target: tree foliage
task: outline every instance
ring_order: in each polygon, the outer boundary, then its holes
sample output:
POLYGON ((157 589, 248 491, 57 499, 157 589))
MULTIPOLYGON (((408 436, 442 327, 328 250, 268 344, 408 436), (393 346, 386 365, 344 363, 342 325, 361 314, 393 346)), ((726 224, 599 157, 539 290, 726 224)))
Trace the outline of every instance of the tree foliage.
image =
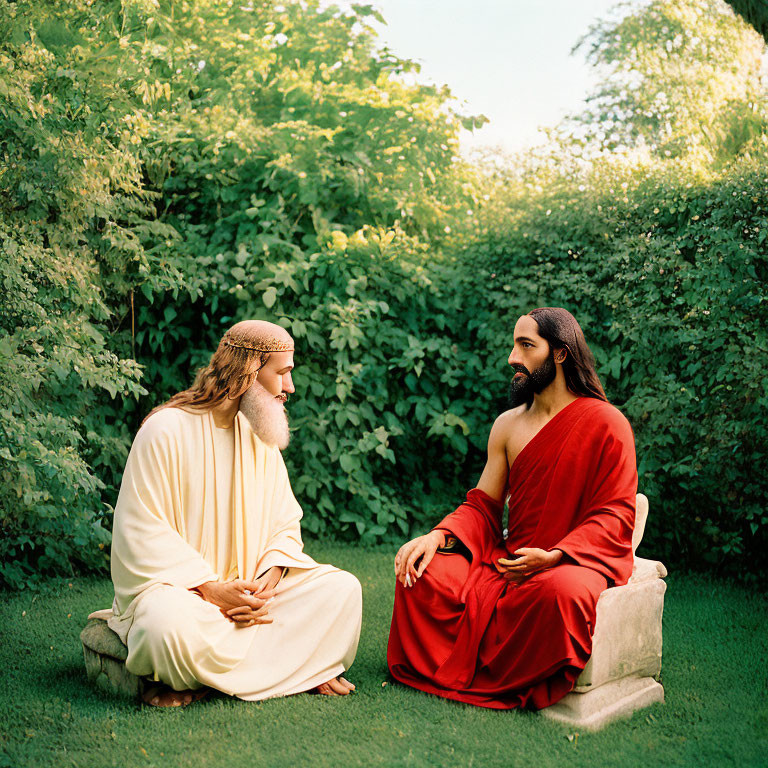
MULTIPOLYGON (((578 317, 594 350, 609 398, 622 407, 636 431, 641 490, 651 498, 651 519, 645 536, 647 550, 669 561, 745 575, 765 574, 760 555, 768 542, 767 479, 755 468, 766 464, 768 437, 762 417, 768 404, 762 361, 767 350, 768 301, 765 288, 768 277, 768 139, 765 128, 734 143, 743 114, 765 115, 768 101, 765 84, 755 77, 755 61, 744 67, 746 51, 760 62, 754 35, 719 2, 682 4, 659 0, 630 16, 598 26, 587 40, 597 63, 635 72, 638 99, 668 88, 678 109, 669 131, 659 118, 629 112, 621 124, 628 143, 605 153, 604 114, 587 113, 562 125, 558 140, 516 168, 499 173, 490 204, 481 217, 481 231, 463 256, 477 280, 475 290, 488 296, 493 310, 475 319, 490 335, 489 355, 507 335, 508 324, 499 320, 540 305, 566 306, 578 317), (688 41, 700 34, 699 44, 720 51, 709 60, 708 84, 730 82, 728 99, 708 102, 709 120, 699 114, 700 72, 694 67, 674 67, 676 82, 651 64, 673 49, 669 41, 688 41), (647 143, 632 139, 648 130, 647 143), (724 130, 711 132, 717 122, 724 130)), ((600 92, 615 92, 613 79, 600 92)))
POLYGON ((768 7, 760 0, 728 0, 728 4, 740 15, 760 33, 768 43, 768 7))
POLYGON ((289 407, 296 436, 286 455, 308 535, 372 542, 397 540, 438 520, 476 480, 489 427, 504 396, 510 332, 518 315, 536 305, 566 305, 583 324, 610 396, 626 411, 636 431, 642 488, 653 501, 648 550, 673 562, 739 572, 736 557, 754 557, 766 546, 765 479, 753 470, 764 461, 766 389, 757 364, 766 348, 766 101, 759 38, 718 0, 656 1, 596 27, 583 43, 605 77, 588 111, 559 125, 546 145, 491 173, 458 157, 458 131, 483 122, 456 114, 448 89, 408 84, 417 65, 394 56, 377 42, 377 11, 363 4, 346 11, 314 0, 226 2, 216 0, 14 3, 0 0, 0 324, 0 526, 0 582, 20 586, 41 576, 104 567, 113 506, 132 436, 148 410, 188 384, 229 324, 251 316, 284 324, 297 339, 297 394, 289 407))
MULTIPOLYGON (((301 338, 303 322, 317 349, 334 342, 322 363, 338 369, 358 343, 331 336, 331 324, 346 312, 350 333, 360 335, 354 319, 368 313, 372 327, 386 302, 428 306, 431 279, 421 274, 429 263, 418 237, 437 243, 447 224, 473 203, 466 170, 456 154, 458 126, 475 122, 452 113, 447 89, 405 85, 401 75, 416 66, 376 47, 370 22, 378 14, 363 4, 347 12, 314 3, 138 2, 90 3, 2 3, 2 72, 0 76, 2 156, 3 342, 0 497, 3 532, 0 579, 20 585, 42 573, 63 573, 104 563, 110 515, 132 434, 149 408, 186 384, 228 324, 251 313, 283 320, 301 338), (382 289, 372 315, 364 285, 367 278, 382 289), (366 262, 370 248, 381 249, 378 269, 366 262), (317 278, 316 269, 326 259, 327 284, 317 278), (332 293, 342 284, 342 300, 332 293)), ((361 456, 380 445, 389 462, 382 418, 365 413, 347 418, 361 456)), ((310 439, 297 457, 307 478, 331 474, 342 448, 322 454, 310 439)), ((324 484, 319 515, 308 527, 325 531, 335 493, 331 480, 324 484)), ((394 517, 391 512, 365 512, 360 499, 354 523, 375 514, 383 531, 394 517)), ((338 523, 368 536, 374 525, 338 523)), ((412 344, 402 332, 392 344, 412 344)), ((340 415, 334 421, 340 434, 345 423, 340 415)))
POLYGON ((597 22, 578 45, 601 74, 599 86, 588 102, 587 111, 572 121, 565 121, 562 128, 575 128, 574 135, 581 134, 579 145, 596 141, 602 149, 612 151, 627 147, 646 146, 663 157, 691 157, 710 164, 729 160, 755 137, 765 132, 768 121, 764 97, 763 64, 764 40, 749 25, 737 18, 724 2, 709 0, 655 0, 616 19, 610 18, 597 22))
POLYGON ((0 580, 18 585, 47 572, 64 573, 75 564, 88 567, 104 566, 109 533, 103 526, 101 468, 124 461, 131 432, 126 427, 104 430, 99 408, 105 396, 136 396, 142 392, 136 361, 117 355, 108 330, 115 319, 114 297, 140 278, 162 285, 161 271, 151 267, 139 240, 162 232, 163 225, 155 221, 151 195, 144 189, 130 125, 136 117, 129 94, 112 78, 119 45, 93 45, 84 25, 103 25, 86 3, 54 4, 44 9, 0 0, 0 277, 3 289, 0 293, 0 458, 0 580), (54 22, 56 13, 72 18, 70 28, 54 22))

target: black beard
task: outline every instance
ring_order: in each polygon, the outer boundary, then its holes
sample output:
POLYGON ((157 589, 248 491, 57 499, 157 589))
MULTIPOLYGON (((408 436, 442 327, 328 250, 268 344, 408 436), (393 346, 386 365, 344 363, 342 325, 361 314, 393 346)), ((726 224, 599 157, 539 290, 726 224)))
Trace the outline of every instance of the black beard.
POLYGON ((534 395, 542 392, 554 381, 556 374, 556 367, 552 351, 545 361, 531 373, 523 366, 513 366, 514 372, 524 373, 524 378, 515 381, 514 374, 509 387, 508 399, 510 408, 515 408, 523 404, 531 405, 534 395))

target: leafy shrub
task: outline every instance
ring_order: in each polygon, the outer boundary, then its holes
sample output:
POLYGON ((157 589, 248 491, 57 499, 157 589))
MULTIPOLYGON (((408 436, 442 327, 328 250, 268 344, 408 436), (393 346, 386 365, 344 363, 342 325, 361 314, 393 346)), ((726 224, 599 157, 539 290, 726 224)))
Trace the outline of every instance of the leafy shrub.
MULTIPOLYGON (((482 382, 482 359, 462 342, 459 298, 448 289, 452 271, 431 266, 427 249, 401 232, 367 229, 350 238, 336 237, 337 245, 281 261, 267 262, 238 289, 236 301, 219 303, 219 311, 235 307, 239 317, 266 317, 285 326, 297 340, 296 394, 288 407, 296 433, 287 454, 294 489, 305 507, 304 530, 311 534, 371 542, 402 537, 416 526, 423 526, 453 502, 462 485, 471 446, 483 447, 488 414, 493 412, 494 402, 478 407, 478 392, 466 387, 466 381, 482 382)), ((211 328, 199 355, 206 357, 218 341, 220 326, 211 328)), ((207 314, 211 307, 201 299, 190 308, 193 313, 207 314)))
POLYGON ((643 550, 676 566, 713 570, 747 578, 766 577, 764 552, 768 535, 768 480, 759 469, 768 459, 765 421, 768 393, 761 367, 766 350, 768 254, 768 134, 768 96, 759 78, 762 41, 721 3, 704 0, 688 5, 658 0, 615 23, 597 26, 590 43, 597 62, 612 64, 612 78, 591 112, 561 126, 559 137, 526 163, 500 174, 473 245, 462 251, 477 296, 483 291, 494 310, 473 319, 490 355, 503 344, 517 315, 535 305, 567 306, 580 321, 594 351, 607 393, 627 414, 636 432, 640 489, 651 498, 651 515, 643 550), (739 41, 708 60, 707 120, 699 120, 699 71, 690 64, 701 56, 701 40, 713 38, 716 48, 724 40, 739 41), (606 155, 604 148, 619 140, 604 129, 621 112, 623 136, 648 139, 606 155), (659 92, 673 70, 677 75, 669 105, 650 109, 644 100, 659 92), (749 130, 741 131, 744 112, 750 115, 749 130), (631 66, 634 84, 620 80, 631 66), (677 115, 670 125, 663 123, 673 107, 677 115))
POLYGON ((635 428, 641 489, 651 499, 651 515, 643 549, 674 564, 743 574, 745 560, 754 574, 761 570, 759 553, 766 547, 768 479, 757 469, 768 461, 768 434, 763 417, 768 401, 762 361, 766 351, 768 252, 765 245, 768 232, 768 151, 737 161, 720 175, 699 180, 682 164, 619 168, 599 167, 589 179, 571 179, 569 185, 513 201, 506 226, 496 221, 465 254, 477 275, 472 291, 485 294, 488 311, 478 313, 473 323, 484 330, 477 340, 489 358, 510 343, 509 334, 518 315, 537 305, 565 306, 579 319, 598 360, 598 370, 610 399, 622 408, 635 428))
MULTIPOLYGON (((115 318, 111 297, 116 290, 125 293, 133 281, 147 279, 150 269, 137 239, 142 228, 157 229, 151 199, 142 191, 140 167, 132 150, 131 135, 123 129, 133 118, 127 93, 102 74, 105 62, 115 58, 106 47, 87 47, 76 23, 71 31, 53 23, 31 5, 0 0, 0 284, 0 530, 0 582, 20 586, 38 581, 45 574, 69 574, 73 568, 105 567, 109 535, 101 499, 100 465, 125 461, 130 433, 124 425, 105 428, 99 406, 104 396, 138 396, 142 391, 137 363, 114 353, 109 333, 115 318)), ((60 4, 57 9, 84 24, 109 25, 82 3, 60 4)))
MULTIPOLYGON (((0 140, 2 144, 1 295, 0 468, 0 582, 20 587, 44 575, 105 566, 110 515, 131 438, 146 410, 186 384, 226 325, 247 312, 281 306, 287 275, 311 273, 323 247, 367 226, 399 227, 402 239, 436 236, 472 196, 455 153, 460 120, 446 106, 448 91, 404 84, 398 76, 415 66, 375 48, 369 7, 320 9, 318 2, 233 4, 198 0, 182 14, 144 2, 11 3, 0 0, 0 140), (254 273, 273 276, 274 285, 254 289, 254 273)), ((411 299, 430 280, 415 273, 415 263, 392 267, 394 278, 409 281, 411 299)), ((326 335, 338 301, 329 294, 330 304, 317 328, 326 335)), ((383 435, 378 418, 365 416, 372 434, 383 435)), ((345 263, 331 283, 353 278, 345 263)), ((371 524, 355 528, 372 538, 371 524)))
POLYGON ((641 489, 651 497, 652 515, 644 548, 674 565, 760 576, 766 540, 765 413, 766 388, 759 364, 766 350, 767 101, 755 60, 763 49, 718 0, 698 0, 686 11, 669 0, 658 0, 592 32, 592 57, 611 68, 611 79, 587 113, 561 125, 547 146, 491 176, 457 158, 457 131, 483 122, 451 112, 448 90, 403 83, 415 66, 377 47, 372 8, 355 5, 350 12, 306 2, 230 4, 193 0, 182 15, 142 0, 91 5, 87 0, 41 4, 0 0, 0 328, 0 582, 20 587, 46 575, 105 567, 111 513, 131 439, 146 412, 189 383, 229 324, 249 316, 283 323, 297 339, 297 395, 289 407, 296 436, 286 455, 309 535, 373 542, 399 540, 439 519, 478 477, 489 427, 506 390, 507 360, 515 319, 534 305, 569 307, 584 326, 609 395, 636 427, 641 489), (708 70, 704 99, 697 103, 696 32, 716 38, 719 65, 708 70), (629 76, 641 79, 640 90, 617 87, 629 76))
MULTIPOLYGON (((431 87, 404 85, 400 76, 415 66, 378 49, 369 21, 376 13, 363 5, 348 13, 311 3, 233 7, 213 2, 198 2, 198 13, 175 21, 172 38, 158 23, 148 30, 156 49, 158 77, 166 72, 170 98, 153 101, 154 116, 141 150, 148 183, 161 197, 159 221, 177 234, 165 242, 157 241, 152 253, 180 271, 175 292, 156 292, 148 283, 135 298, 135 357, 144 367, 143 383, 150 395, 110 413, 110 421, 137 426, 146 411, 188 383, 196 368, 206 362, 227 324, 255 315, 281 322, 293 332, 299 345, 297 385, 307 376, 309 389, 290 406, 299 432, 288 457, 297 492, 307 505, 305 528, 311 533, 376 540, 402 536, 439 489, 456 486, 456 468, 466 461, 468 427, 463 418, 468 405, 457 372, 477 359, 457 347, 460 331, 449 311, 460 311, 441 289, 447 281, 433 252, 447 228, 461 232, 468 207, 475 205, 472 172, 456 156, 459 125, 476 123, 447 109, 449 92, 431 87), (432 465, 414 461, 414 445, 423 456, 447 454, 443 477, 428 477, 432 465)), ((123 467, 117 463, 104 473, 112 502, 123 467)))

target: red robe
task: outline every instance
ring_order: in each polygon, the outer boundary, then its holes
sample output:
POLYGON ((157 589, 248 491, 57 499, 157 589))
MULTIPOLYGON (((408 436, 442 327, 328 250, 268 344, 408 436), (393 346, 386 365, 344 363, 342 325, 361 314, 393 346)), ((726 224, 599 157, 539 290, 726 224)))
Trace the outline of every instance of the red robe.
POLYGON ((436 555, 421 578, 407 590, 398 581, 388 648, 388 666, 394 679, 423 691, 459 701, 497 709, 523 707, 538 709, 551 705, 569 692, 591 655, 597 598, 609 586, 627 583, 633 568, 631 542, 636 505, 637 477, 633 432, 626 418, 610 403, 582 396, 557 413, 523 449, 510 468, 506 492, 509 508, 508 539, 501 533, 503 504, 476 488, 468 492, 466 501, 436 527, 457 537, 468 548, 472 561, 457 553, 436 555), (522 547, 563 550, 564 556, 558 565, 535 574, 519 585, 508 584, 492 564, 522 547))

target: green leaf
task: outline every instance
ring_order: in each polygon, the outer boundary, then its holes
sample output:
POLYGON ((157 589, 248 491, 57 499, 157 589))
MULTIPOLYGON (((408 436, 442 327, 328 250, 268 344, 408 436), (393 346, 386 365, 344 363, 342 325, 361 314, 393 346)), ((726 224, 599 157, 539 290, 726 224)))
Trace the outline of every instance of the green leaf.
POLYGON ((360 468, 360 464, 359 459, 348 454, 343 454, 339 460, 342 470, 347 473, 352 473, 360 468))
POLYGON ((271 309, 275 303, 277 299, 277 290, 273 287, 268 287, 261 297, 265 306, 269 309, 271 309))

